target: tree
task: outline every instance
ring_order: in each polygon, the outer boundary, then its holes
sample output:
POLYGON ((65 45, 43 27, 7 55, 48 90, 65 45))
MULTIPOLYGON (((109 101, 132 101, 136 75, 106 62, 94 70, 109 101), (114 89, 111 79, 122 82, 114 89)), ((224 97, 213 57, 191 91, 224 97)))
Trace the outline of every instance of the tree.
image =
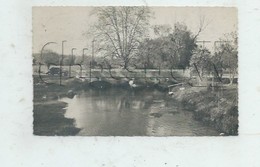
POLYGON ((211 59, 212 58, 210 53, 209 50, 208 50, 204 48, 197 48, 193 53, 193 54, 190 61, 191 72, 194 73, 198 74, 198 77, 199 75, 201 81, 202 81, 204 77, 209 75, 212 72, 213 66, 211 59))
POLYGON ((169 35, 172 31, 172 27, 169 25, 155 25, 154 27, 153 25, 153 30, 155 35, 157 35, 157 37, 164 37, 169 35))
POLYGON ((41 59, 40 61, 40 55, 42 54, 38 53, 33 53, 32 55, 33 61, 33 65, 40 63, 41 59))
POLYGON ((206 18, 203 14, 201 17, 200 15, 199 21, 199 25, 197 33, 194 35, 193 40, 196 41, 200 34, 200 33, 204 31, 210 23, 210 21, 206 19, 206 18))
POLYGON ((220 63, 221 63, 221 67, 225 70, 227 70, 229 74, 230 84, 234 84, 233 83, 234 78, 237 73, 238 63, 238 42, 237 33, 235 32, 230 32, 232 33, 225 34, 219 41, 220 45, 218 47, 217 45, 215 56, 216 57, 218 58, 220 63))
POLYGON ((170 39, 170 43, 171 45, 170 49, 172 54, 170 56, 170 60, 175 67, 183 69, 189 66, 189 62, 194 50, 197 46, 195 42, 196 42, 191 32, 190 32, 185 24, 177 23, 174 26, 174 32, 169 35, 170 39))
POLYGON ((141 42, 144 38, 146 36, 149 24, 149 18, 151 17, 151 13, 148 7, 132 7, 129 6, 125 7, 113 7, 97 8, 92 12, 97 16, 98 20, 94 27, 95 32, 94 33, 102 48, 106 53, 108 55, 113 59, 120 60, 124 68, 127 69, 131 61, 136 55, 137 49, 141 42))
POLYGON ((175 28, 171 28, 167 25, 160 25, 154 26, 154 30, 157 34, 157 38, 153 39, 148 39, 144 40, 142 44, 139 46, 139 50, 138 54, 140 58, 139 57, 139 62, 145 61, 148 67, 152 68, 156 68, 162 65, 171 69, 175 68, 179 68, 184 69, 189 66, 189 62, 194 50, 197 46, 194 40, 194 37, 185 24, 176 23, 174 27, 175 28))
POLYGON ((152 69, 152 68, 156 68, 160 67, 164 60, 166 60, 166 58, 164 58, 165 54, 163 52, 161 44, 162 44, 163 40, 158 38, 156 39, 147 39, 142 42, 139 47, 138 58, 136 58, 135 63, 135 65, 142 68, 144 67, 152 69))
POLYGON ((219 77, 219 80, 221 80, 223 75, 224 70, 224 66, 223 59, 219 54, 215 53, 214 54, 211 59, 212 62, 214 67, 214 72, 215 76, 219 77))
POLYGON ((55 52, 50 50, 46 50, 44 54, 43 52, 42 59, 43 62, 47 67, 49 69, 51 65, 58 65, 59 63, 60 58, 59 54, 55 52))

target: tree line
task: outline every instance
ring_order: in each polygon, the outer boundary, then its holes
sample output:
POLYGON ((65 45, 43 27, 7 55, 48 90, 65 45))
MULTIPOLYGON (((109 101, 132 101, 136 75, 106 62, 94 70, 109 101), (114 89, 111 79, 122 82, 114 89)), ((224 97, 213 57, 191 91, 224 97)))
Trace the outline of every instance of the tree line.
MULTIPOLYGON (((86 34, 88 38, 92 37, 96 48, 92 48, 95 55, 94 59, 89 55, 82 57, 77 57, 70 55, 64 56, 63 65, 73 65, 78 64, 86 66, 90 66, 97 68, 120 68, 128 70, 132 69, 141 68, 153 69, 157 68, 178 69, 189 69, 196 74, 202 79, 209 74, 216 76, 220 80, 224 73, 228 72, 232 81, 237 71, 238 62, 237 41, 237 34, 234 32, 227 34, 220 38, 213 54, 206 48, 197 46, 197 39, 201 32, 205 29, 207 25, 204 16, 199 20, 197 33, 192 33, 184 23, 175 23, 173 27, 169 25, 160 25, 150 26, 150 20, 153 16, 149 7, 97 7, 92 12, 93 17, 97 17, 97 21, 91 26, 86 34), (153 37, 148 36, 153 33, 153 37)), ((52 51, 45 51, 42 60, 48 68, 53 64, 60 64, 60 55, 52 51)), ((34 55, 36 63, 38 55, 34 55)))

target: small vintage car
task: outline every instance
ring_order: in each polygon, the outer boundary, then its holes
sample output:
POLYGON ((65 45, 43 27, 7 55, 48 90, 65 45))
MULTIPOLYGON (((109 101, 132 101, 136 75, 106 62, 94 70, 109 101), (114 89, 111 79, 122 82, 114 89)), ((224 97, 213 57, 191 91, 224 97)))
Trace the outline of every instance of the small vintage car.
MULTIPOLYGON (((51 67, 46 74, 49 75, 55 76, 59 76, 60 74, 60 67, 51 67)), ((63 69, 61 69, 62 75, 63 76, 68 76, 68 71, 63 69)))

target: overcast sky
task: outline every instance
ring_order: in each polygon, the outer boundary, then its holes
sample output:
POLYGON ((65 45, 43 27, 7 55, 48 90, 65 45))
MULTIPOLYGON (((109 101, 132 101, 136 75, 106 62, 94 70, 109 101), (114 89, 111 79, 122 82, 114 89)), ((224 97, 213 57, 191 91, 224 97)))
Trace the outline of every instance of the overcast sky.
MULTIPOLYGON (((89 48, 88 53, 89 55, 91 51, 91 39, 82 34, 87 31, 88 27, 96 21, 95 17, 90 16, 90 12, 94 9, 90 7, 33 7, 33 11, 32 15, 33 19, 33 53, 39 52, 44 44, 51 41, 59 43, 56 45, 50 45, 47 47, 61 54, 61 41, 66 39, 64 53, 69 55, 72 47, 78 48, 74 53, 79 55, 82 54, 82 48, 86 47, 89 48)), ((213 42, 221 37, 225 33, 229 33, 237 30, 237 10, 234 8, 212 7, 210 8, 200 7, 152 7, 151 9, 154 13, 154 18, 150 20, 151 25, 162 24, 174 25, 175 22, 184 22, 193 33, 197 32, 199 27, 199 21, 201 16, 204 16, 209 23, 206 29, 199 35, 199 40, 208 40, 213 42)), ((207 46, 212 48, 212 45, 207 46)))

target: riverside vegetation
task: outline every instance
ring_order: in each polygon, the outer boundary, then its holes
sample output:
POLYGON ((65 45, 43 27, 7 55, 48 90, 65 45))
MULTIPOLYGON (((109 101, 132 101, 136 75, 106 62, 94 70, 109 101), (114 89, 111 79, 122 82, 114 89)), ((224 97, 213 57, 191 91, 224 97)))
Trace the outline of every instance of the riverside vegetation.
MULTIPOLYGON (((174 100, 178 101, 187 109, 193 112, 194 118, 199 121, 208 126, 212 126, 222 134, 227 135, 238 135, 238 120, 237 95, 237 85, 228 86, 223 90, 215 88, 215 90, 210 90, 205 87, 192 87, 189 85, 180 85, 172 88, 173 95, 169 96, 167 90, 159 90, 165 92, 165 96, 168 96, 174 100)), ((67 104, 58 100, 59 98, 66 97, 72 97, 69 92, 73 92, 73 95, 82 90, 87 89, 96 88, 89 84, 89 81, 85 80, 85 81, 75 78, 68 78, 64 80, 62 86, 56 83, 50 84, 41 84, 37 76, 34 76, 34 135, 76 135, 81 130, 75 126, 75 120, 71 118, 66 118, 64 115, 66 110, 67 104)), ((126 89, 130 89, 128 82, 124 80, 124 84, 121 82, 111 84, 110 86, 115 87, 125 85, 125 90, 126 89)), ((158 85, 148 85, 153 89, 158 89, 158 85)), ((145 87, 147 86, 145 82, 139 81, 139 84, 145 87)))

